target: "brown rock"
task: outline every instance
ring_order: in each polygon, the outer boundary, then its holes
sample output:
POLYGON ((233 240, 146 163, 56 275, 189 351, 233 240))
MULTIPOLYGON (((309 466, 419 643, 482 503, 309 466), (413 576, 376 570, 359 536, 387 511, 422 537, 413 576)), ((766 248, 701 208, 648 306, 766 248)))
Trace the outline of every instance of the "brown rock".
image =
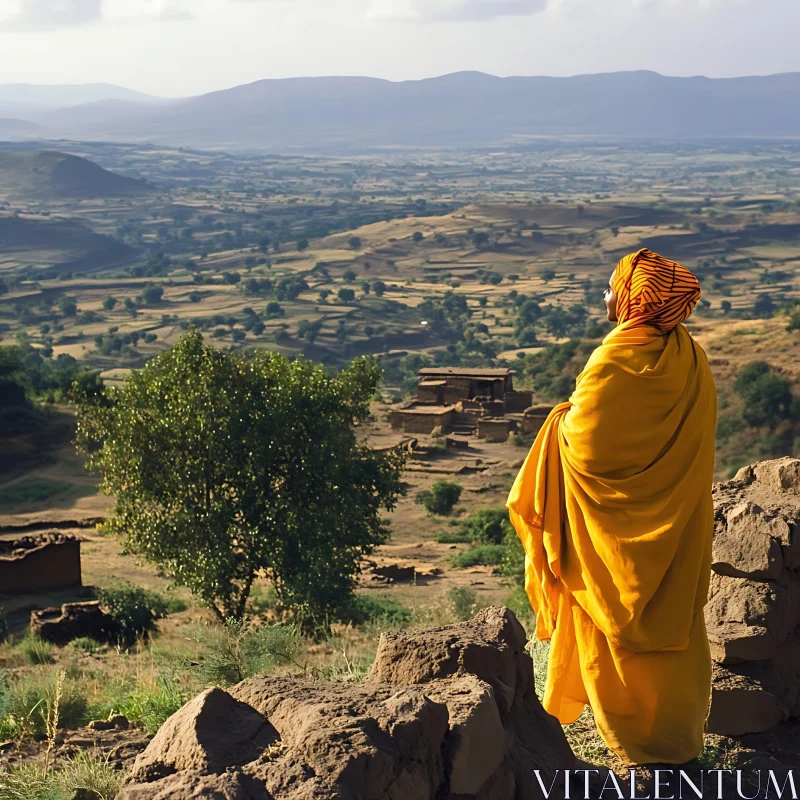
POLYGON ((239 766, 255 759, 279 737, 267 719, 250 706, 236 700, 223 690, 215 688, 207 690, 185 705, 182 709, 167 720, 145 751, 136 760, 130 776, 134 781, 147 781, 179 771, 196 770, 211 773, 220 773, 232 766, 239 766))
POLYGON ((714 486, 715 523, 711 585, 705 613, 710 645, 715 665, 708 728, 710 732, 731 735, 763 731, 782 720, 800 715, 800 646, 796 634, 800 620, 800 459, 785 458, 744 467, 732 480, 714 486))
POLYGON ((778 699, 754 680, 727 670, 716 664, 713 671, 711 704, 706 727, 707 732, 723 735, 733 736, 766 730, 779 722, 782 716, 778 699))
POLYGON ((533 680, 532 662, 524 651, 527 640, 524 630, 512 612, 504 608, 493 607, 481 610, 470 622, 427 630, 413 634, 395 632, 382 634, 369 679, 396 685, 418 684, 460 673, 470 673, 491 684, 502 714, 509 710, 517 691, 524 693, 531 688, 533 680))
POLYGON ((231 772, 220 775, 207 776, 200 772, 187 771, 172 775, 156 783, 127 785, 117 796, 118 800, 277 800, 265 790, 263 783, 256 778, 239 772, 231 772))
POLYGON ((448 708, 450 733, 446 753, 446 767, 452 794, 476 795, 486 781, 499 770, 511 745, 512 737, 503 727, 493 690, 486 684, 470 675, 459 680, 460 686, 455 687, 452 681, 434 683, 428 693, 431 698, 444 703, 448 708))
POLYGON ((472 621, 418 634, 384 634, 370 678, 359 684, 303 680, 291 676, 248 679, 227 692, 209 690, 193 700, 169 719, 137 761, 121 800, 159 800, 203 797, 242 800, 432 800, 512 800, 517 797, 538 796, 533 768, 551 777, 554 769, 573 767, 576 763, 557 720, 544 712, 533 690, 533 671, 522 626, 506 608, 482 610, 472 621))
POLYGON ((791 546, 791 528, 786 519, 774 513, 768 513, 755 504, 745 501, 731 508, 726 514, 724 524, 719 525, 714 539, 712 568, 719 574, 761 580, 777 580, 782 574, 784 567, 783 549, 791 546))

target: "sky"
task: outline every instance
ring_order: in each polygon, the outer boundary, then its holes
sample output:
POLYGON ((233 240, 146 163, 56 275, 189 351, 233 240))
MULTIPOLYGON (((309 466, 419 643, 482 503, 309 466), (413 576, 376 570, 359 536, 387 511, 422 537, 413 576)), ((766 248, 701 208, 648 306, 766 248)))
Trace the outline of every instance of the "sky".
POLYGON ((668 75, 722 77, 800 71, 800 0, 0 0, 0 83, 112 83, 164 97, 189 96, 267 78, 326 75, 364 75, 396 80, 420 79, 462 70, 477 70, 497 75, 564 75, 644 69, 668 75))

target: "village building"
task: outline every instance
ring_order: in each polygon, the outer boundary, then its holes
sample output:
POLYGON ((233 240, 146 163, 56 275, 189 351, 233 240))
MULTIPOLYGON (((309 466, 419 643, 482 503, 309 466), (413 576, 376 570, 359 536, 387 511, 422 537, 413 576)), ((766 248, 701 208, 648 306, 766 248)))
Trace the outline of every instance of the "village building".
POLYGON ((418 373, 419 380, 415 399, 392 411, 390 419, 393 429, 407 433, 428 434, 434 433, 472 435, 495 440, 505 440, 511 432, 536 433, 551 410, 551 406, 532 406, 532 392, 515 390, 513 384, 515 370, 508 368, 476 369, 448 367, 422 368, 418 373))

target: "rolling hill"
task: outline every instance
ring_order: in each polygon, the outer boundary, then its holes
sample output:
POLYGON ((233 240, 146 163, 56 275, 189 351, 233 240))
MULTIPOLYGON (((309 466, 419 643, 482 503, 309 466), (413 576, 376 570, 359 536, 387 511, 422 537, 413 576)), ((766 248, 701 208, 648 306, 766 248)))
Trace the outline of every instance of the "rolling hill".
POLYGON ((331 77, 266 80, 156 106, 127 102, 92 103, 37 120, 73 138, 158 142, 196 146, 289 151, 297 149, 346 152, 382 147, 476 147, 509 143, 526 144, 541 136, 596 136, 668 139, 800 136, 800 73, 723 79, 666 77, 653 72, 641 71, 566 77, 498 77, 470 71, 423 80, 398 82, 362 77, 331 77))
POLYGON ((86 159, 64 153, 45 151, 0 151, 0 193, 13 198, 52 199, 85 199, 101 197, 116 197, 144 194, 153 191, 153 187, 145 182, 113 173, 86 159))
POLYGON ((0 213, 0 275, 4 269, 13 269, 33 261, 39 268, 52 268, 85 272, 112 266, 128 263, 135 254, 133 249, 111 237, 97 233, 78 221, 67 219, 43 218, 0 213))

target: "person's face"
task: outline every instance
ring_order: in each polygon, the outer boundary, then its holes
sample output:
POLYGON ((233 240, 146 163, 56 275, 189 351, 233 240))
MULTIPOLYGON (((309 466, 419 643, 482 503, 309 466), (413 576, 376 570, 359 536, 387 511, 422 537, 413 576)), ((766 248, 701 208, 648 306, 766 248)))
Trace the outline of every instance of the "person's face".
POLYGON ((617 312, 617 295, 612 286, 614 274, 613 272, 609 282, 609 288, 604 291, 604 299, 607 309, 607 319, 612 322, 618 321, 617 312))

